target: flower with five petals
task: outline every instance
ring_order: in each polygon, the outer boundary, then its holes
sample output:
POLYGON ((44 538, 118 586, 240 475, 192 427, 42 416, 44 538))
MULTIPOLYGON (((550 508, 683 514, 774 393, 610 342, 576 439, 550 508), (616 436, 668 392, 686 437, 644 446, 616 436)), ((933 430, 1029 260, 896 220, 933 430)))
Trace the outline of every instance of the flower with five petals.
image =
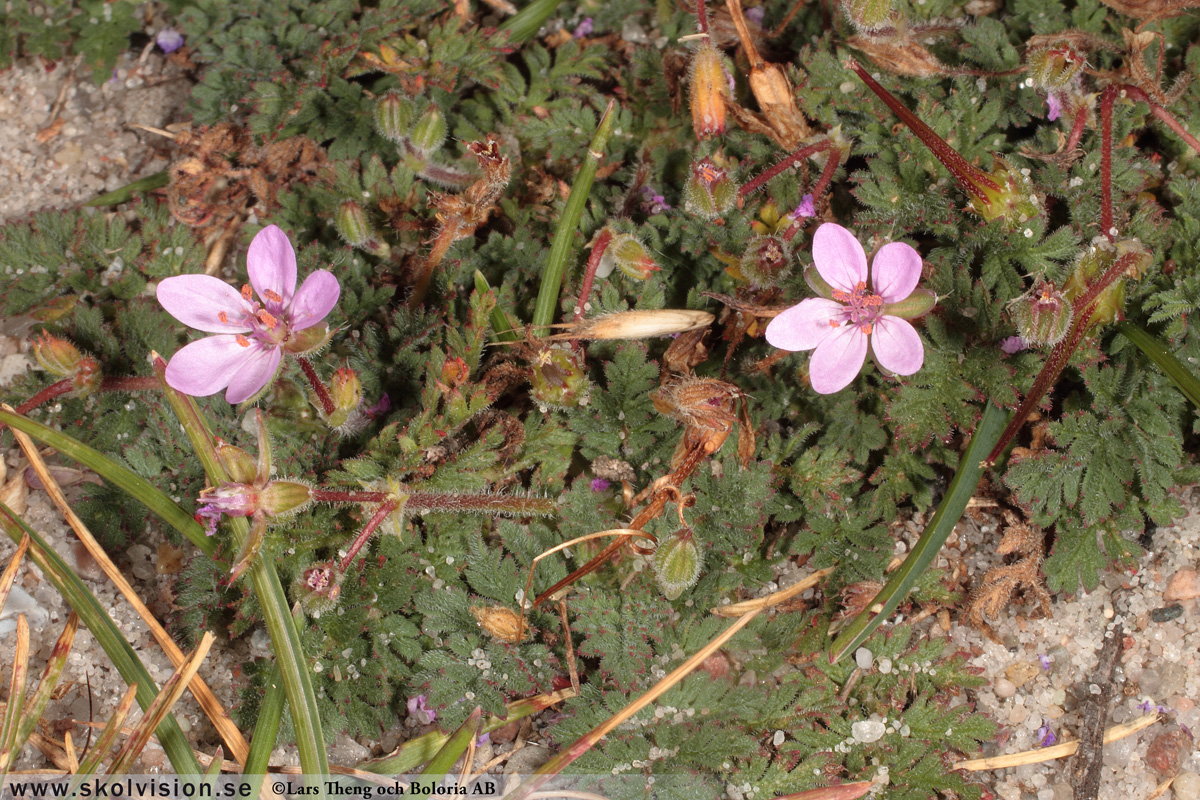
POLYGON ((295 253, 286 235, 277 226, 269 225, 254 237, 246 257, 250 283, 239 291, 212 275, 184 275, 166 278, 158 284, 157 297, 161 305, 181 323, 215 335, 189 343, 172 357, 166 369, 166 381, 171 387, 191 396, 207 396, 226 389, 225 399, 233 405, 254 397, 267 387, 278 372, 284 351, 298 355, 322 345, 330 334, 323 321, 336 304, 341 290, 337 279, 327 270, 316 270, 296 289, 297 269, 295 253))
POLYGON ((818 228, 813 241, 814 268, 806 272, 806 281, 821 297, 807 299, 777 315, 765 330, 768 343, 786 351, 815 350, 810 363, 810 377, 814 391, 826 395, 845 389, 862 368, 869 350, 880 367, 890 374, 911 375, 922 367, 924 356, 923 344, 914 327, 907 320, 929 312, 937 298, 931 292, 916 288, 922 269, 922 258, 911 246, 898 242, 886 244, 876 254, 868 284, 868 263, 863 247, 847 229, 829 222, 818 228))

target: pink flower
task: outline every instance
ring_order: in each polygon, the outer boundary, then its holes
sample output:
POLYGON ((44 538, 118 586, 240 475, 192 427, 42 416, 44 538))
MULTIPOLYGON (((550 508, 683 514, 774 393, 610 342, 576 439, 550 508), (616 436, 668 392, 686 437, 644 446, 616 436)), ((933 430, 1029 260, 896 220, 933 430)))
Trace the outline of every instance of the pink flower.
POLYGON ((921 275, 922 258, 909 244, 891 242, 877 252, 868 289, 868 265, 863 247, 847 229, 829 222, 818 227, 813 243, 813 261, 820 278, 810 281, 827 296, 807 299, 779 314, 766 328, 766 340, 777 348, 794 351, 815 349, 809 366, 813 389, 822 394, 831 394, 847 387, 861 369, 869 349, 880 367, 892 374, 911 375, 922 367, 924 354, 922 342, 914 327, 898 314, 908 317, 918 316, 932 308, 934 297, 923 290, 914 291, 921 275))
POLYGON ((184 38, 182 34, 170 27, 165 27, 160 30, 156 36, 156 44, 163 52, 168 54, 173 52, 183 46, 184 42, 184 38))
POLYGON ((803 196, 799 205, 789 215, 792 219, 809 218, 814 217, 816 214, 813 195, 811 193, 803 196))
POLYGON ((1059 97, 1053 93, 1048 93, 1046 99, 1048 109, 1047 120, 1054 121, 1060 117, 1063 107, 1059 97))
POLYGON ((172 357, 165 372, 168 385, 191 396, 207 396, 226 389, 226 400, 234 405, 255 396, 271 382, 280 367, 283 351, 303 353, 324 342, 326 330, 316 329, 336 304, 341 290, 336 278, 327 270, 316 270, 296 289, 297 270, 294 250, 284 232, 273 224, 257 233, 246 256, 250 283, 239 292, 216 277, 205 275, 181 275, 162 280, 157 289, 158 300, 167 311, 183 324, 215 335, 189 343, 172 357))

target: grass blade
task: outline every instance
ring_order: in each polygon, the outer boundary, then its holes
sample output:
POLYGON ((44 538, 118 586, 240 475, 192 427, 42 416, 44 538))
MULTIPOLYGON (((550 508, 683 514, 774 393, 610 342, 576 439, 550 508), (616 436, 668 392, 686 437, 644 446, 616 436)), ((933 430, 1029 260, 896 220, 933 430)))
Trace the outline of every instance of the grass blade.
POLYGON ((511 17, 500 26, 500 30, 510 32, 509 41, 514 44, 522 43, 534 37, 544 23, 560 4, 561 0, 535 0, 511 17))
POLYGON ((173 674, 164 685, 113 762, 107 774, 125 774, 142 751, 157 727, 170 712, 205 659, 216 638, 211 631, 206 631, 190 657, 173 674))
MULTIPOLYGON (((392 775, 411 773, 414 769, 432 758, 446 745, 449 735, 439 731, 433 731, 404 743, 392 755, 382 759, 358 764, 357 769, 377 774, 392 775)), ((568 688, 555 692, 515 701, 507 705, 507 714, 503 717, 489 716, 482 723, 480 733, 490 733, 510 723, 532 715, 574 696, 574 692, 568 688)))
POLYGON ((16 756, 15 740, 25 695, 29 652, 29 626, 24 614, 19 614, 17 618, 17 626, 14 659, 11 674, 7 705, 3 719, 0 723, 0 776, 7 773, 16 756))
POLYGON ((567 263, 583 211, 590 193, 594 178, 613 127, 615 116, 615 101, 610 101, 602 116, 565 205, 554 236, 541 281, 532 320, 535 329, 541 329, 553 323, 567 263))
POLYGON ((0 409, 0 423, 21 431, 43 444, 53 448, 69 458, 87 467, 140 502, 190 541, 210 558, 216 555, 216 542, 207 536, 202 526, 193 519, 192 515, 152 484, 126 467, 88 446, 67 435, 20 415, 6 407, 0 409))
MULTIPOLYGON (((490 321, 495 338, 499 341, 506 342, 519 341, 521 337, 519 324, 514 324, 504 310, 497 305, 490 313, 490 321)), ((480 271, 476 270, 474 274, 475 287, 480 293, 493 292, 486 279, 480 271)))
MULTIPOLYGON (((12 758, 18 754, 41 718, 65 667, 78 628, 79 616, 72 612, 62 633, 58 639, 45 666, 41 680, 37 688, 24 705, 11 746, 12 758)), ((0 765, 4 758, 0 755, 0 765)))
MULTIPOLYGON (((0 503, 0 525, 15 543, 25 533, 32 541, 29 556, 77 614, 102 647, 126 683, 137 686, 137 700, 144 710, 148 708, 155 698, 154 682, 137 655, 91 592, 40 535, 33 530, 4 504, 0 503)), ((167 716, 157 730, 159 741, 178 774, 198 774, 201 770, 186 739, 173 716, 167 716)))
POLYGON ((112 746, 121 730, 136 697, 137 685, 132 685, 128 689, 83 760, 80 764, 75 778, 67 791, 67 796, 72 796, 84 777, 95 774, 101 765, 104 757, 112 746))
POLYGON ((962 515, 985 469, 983 458, 994 447, 1005 427, 1009 413, 988 402, 944 498, 913 549, 866 610, 860 613, 832 644, 830 658, 831 664, 857 648, 902 601, 937 554, 962 515), (881 611, 872 613, 871 608, 882 603, 881 611))
MULTIPOLYGON (((269 559, 257 558, 246 573, 255 591, 278 665, 293 724, 301 767, 306 776, 329 775, 329 767, 322 732, 322 726, 307 660, 302 649, 298 630, 291 615, 285 593, 273 564, 269 559)), ((166 362, 153 353, 154 368, 165 396, 182 425, 213 486, 230 480, 217 456, 211 431, 192 398, 168 386, 165 380, 166 362)), ((243 516, 229 519, 229 526, 240 550, 250 532, 249 523, 243 516)), ((320 793, 319 777, 311 777, 311 785, 320 793)))
POLYGON ((99 207, 116 205, 121 203, 128 202, 137 193, 147 192, 167 186, 169 182, 169 176, 167 172, 163 171, 137 180, 113 191, 100 196, 84 204, 89 207, 99 207))
POLYGON ((0 577, 0 611, 4 607, 19 570, 20 565, 28 549, 30 539, 26 536, 22 536, 17 548, 16 552, 0 577))
POLYGON ((1117 323, 1117 330, 1143 352, 1179 389, 1196 408, 1200 408, 1200 380, 1171 352, 1160 338, 1154 336, 1147 331, 1126 321, 1117 323))
POLYGON ((422 776, 441 776, 449 774, 455 762, 461 757, 468 747, 480 733, 480 724, 482 720, 482 708, 477 706, 473 711, 454 733, 450 736, 442 747, 421 772, 422 776))

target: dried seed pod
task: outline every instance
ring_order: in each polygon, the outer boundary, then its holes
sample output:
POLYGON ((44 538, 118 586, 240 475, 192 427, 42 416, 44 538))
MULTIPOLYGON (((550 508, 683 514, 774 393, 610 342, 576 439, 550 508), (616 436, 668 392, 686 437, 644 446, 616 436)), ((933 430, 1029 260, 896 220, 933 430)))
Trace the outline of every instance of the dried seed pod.
POLYGON ((731 431, 737 419, 736 404, 744 395, 737 386, 723 381, 707 378, 685 378, 664 385, 649 394, 653 404, 659 412, 699 429, 727 433, 731 431))
POLYGON ((469 611, 476 618, 478 625, 494 639, 498 641, 510 644, 516 644, 527 638, 528 630, 521 615, 511 609, 501 606, 470 606, 469 611))
POLYGON ((720 52, 710 43, 706 41, 700 45, 693 55, 690 70, 690 102, 693 126, 697 136, 701 140, 722 134, 725 130, 727 104, 729 97, 729 83, 720 52))
POLYGON ((703 329, 711 325, 715 318, 710 312, 695 310, 660 309, 641 311, 617 312, 590 319, 582 319, 570 326, 569 331, 548 337, 552 340, 635 340, 670 335, 703 329))

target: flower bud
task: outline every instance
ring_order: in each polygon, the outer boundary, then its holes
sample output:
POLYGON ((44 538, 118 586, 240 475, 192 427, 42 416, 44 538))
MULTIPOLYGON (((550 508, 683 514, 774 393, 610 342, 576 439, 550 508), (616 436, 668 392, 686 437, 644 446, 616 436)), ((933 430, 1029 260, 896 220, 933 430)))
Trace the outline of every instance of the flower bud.
POLYGON ((713 219, 729 210, 733 205, 736 199, 738 188, 726 171, 716 166, 710 159, 706 158, 693 164, 690 177, 684 189, 685 209, 689 212, 706 219, 713 219))
POLYGON ((346 201, 341 204, 335 217, 335 226, 341 238, 350 245, 380 257, 387 257, 390 253, 390 248, 372 227, 362 207, 353 201, 346 201))
POLYGON ((1051 284, 1043 284, 1031 294, 1019 298, 1013 303, 1012 314, 1015 324, 1022 339, 1032 345, 1055 345, 1063 339, 1070 327, 1073 315, 1071 303, 1051 284))
POLYGON ((399 143, 408 133, 415 116, 415 109, 412 102, 402 94, 393 90, 384 95, 377 103, 375 109, 375 122, 377 131, 385 138, 395 143, 399 143))
POLYGON ((846 16, 859 31, 866 32, 872 32, 891 25, 891 18, 893 10, 893 0, 841 0, 841 7, 846 16))
POLYGON ((300 482, 288 480, 276 480, 270 482, 258 495, 258 507, 270 517, 276 517, 288 515, 297 511, 308 505, 312 498, 312 490, 308 485, 300 482))
POLYGON ((242 484, 253 484, 256 479, 258 470, 255 459, 248 454, 245 450, 218 440, 216 447, 217 456, 233 483, 242 484))
POLYGON ((912 320, 927 314, 937 303, 937 295, 927 289, 917 288, 906 298, 897 302, 883 305, 881 314, 912 320))
POLYGON ((69 341, 51 335, 43 331, 40 337, 33 340, 32 345, 35 358, 43 369, 58 378, 70 380, 74 389, 81 394, 87 394, 98 388, 102 378, 97 360, 93 357, 84 355, 69 341))
POLYGON ((469 611, 476 619, 480 628, 489 634, 493 639, 510 644, 517 644, 525 638, 528 630, 521 615, 511 609, 501 606, 470 606, 469 611))
POLYGON ((778 286, 793 272, 789 249, 785 241, 777 236, 759 236, 752 239, 747 249, 739 262, 739 270, 754 288, 773 288, 778 286))
POLYGON ((1086 63, 1084 57, 1072 48, 1066 45, 1057 47, 1034 49, 1027 55, 1027 63, 1029 67, 1029 81, 1034 88, 1050 91, 1061 89, 1073 80, 1086 63))
POLYGON ((724 133, 726 121, 726 106, 729 95, 729 83, 720 52, 710 43, 706 41, 695 52, 692 59, 690 75, 690 103, 693 125, 697 137, 701 140, 724 133))
POLYGON ((321 412, 322 418, 330 428, 340 429, 347 424, 357 411, 363 399, 362 386, 356 372, 348 367, 343 367, 335 371, 331 383, 329 394, 334 406, 334 411, 325 418, 320 402, 314 404, 321 412))
POLYGON ((661 270, 645 246, 634 236, 630 234, 616 234, 605 251, 604 258, 611 256, 613 264, 629 277, 638 280, 646 280, 653 272, 661 270))
POLYGON ((966 179, 964 187, 970 197, 970 206, 986 220, 1003 219, 1010 227, 1022 223, 1039 215, 1043 204, 1029 178, 1011 167, 1004 159, 994 155, 995 168, 980 180, 966 179))
POLYGON ((569 350, 553 347, 541 351, 535 358, 531 370, 532 397, 541 406, 560 408, 566 408, 587 405, 589 384, 586 373, 576 354, 569 350))
POLYGON ((1123 274, 1097 295, 1094 311, 1086 323, 1089 328, 1095 325, 1110 323, 1120 318, 1124 303, 1126 278, 1139 279, 1152 262, 1154 258, 1137 239, 1127 239, 1109 243, 1103 236, 1098 238, 1077 257, 1075 268, 1063 289, 1063 294, 1071 303, 1087 291, 1090 285, 1111 268, 1118 259, 1127 258, 1128 266, 1123 274))
POLYGON ((408 138, 409 146, 420 158, 427 158, 441 148, 444 143, 448 132, 448 126, 444 115, 436 104, 431 104, 417 121, 408 138))
POLYGON ((698 581, 702 566, 700 553, 690 528, 685 528, 675 534, 667 541, 660 543, 654 555, 653 566, 655 575, 660 588, 667 600, 675 600, 698 581))
POLYGON ((287 339, 282 346, 285 351, 293 355, 303 355, 323 348, 333 336, 327 324, 322 323, 299 331, 291 331, 287 339))

